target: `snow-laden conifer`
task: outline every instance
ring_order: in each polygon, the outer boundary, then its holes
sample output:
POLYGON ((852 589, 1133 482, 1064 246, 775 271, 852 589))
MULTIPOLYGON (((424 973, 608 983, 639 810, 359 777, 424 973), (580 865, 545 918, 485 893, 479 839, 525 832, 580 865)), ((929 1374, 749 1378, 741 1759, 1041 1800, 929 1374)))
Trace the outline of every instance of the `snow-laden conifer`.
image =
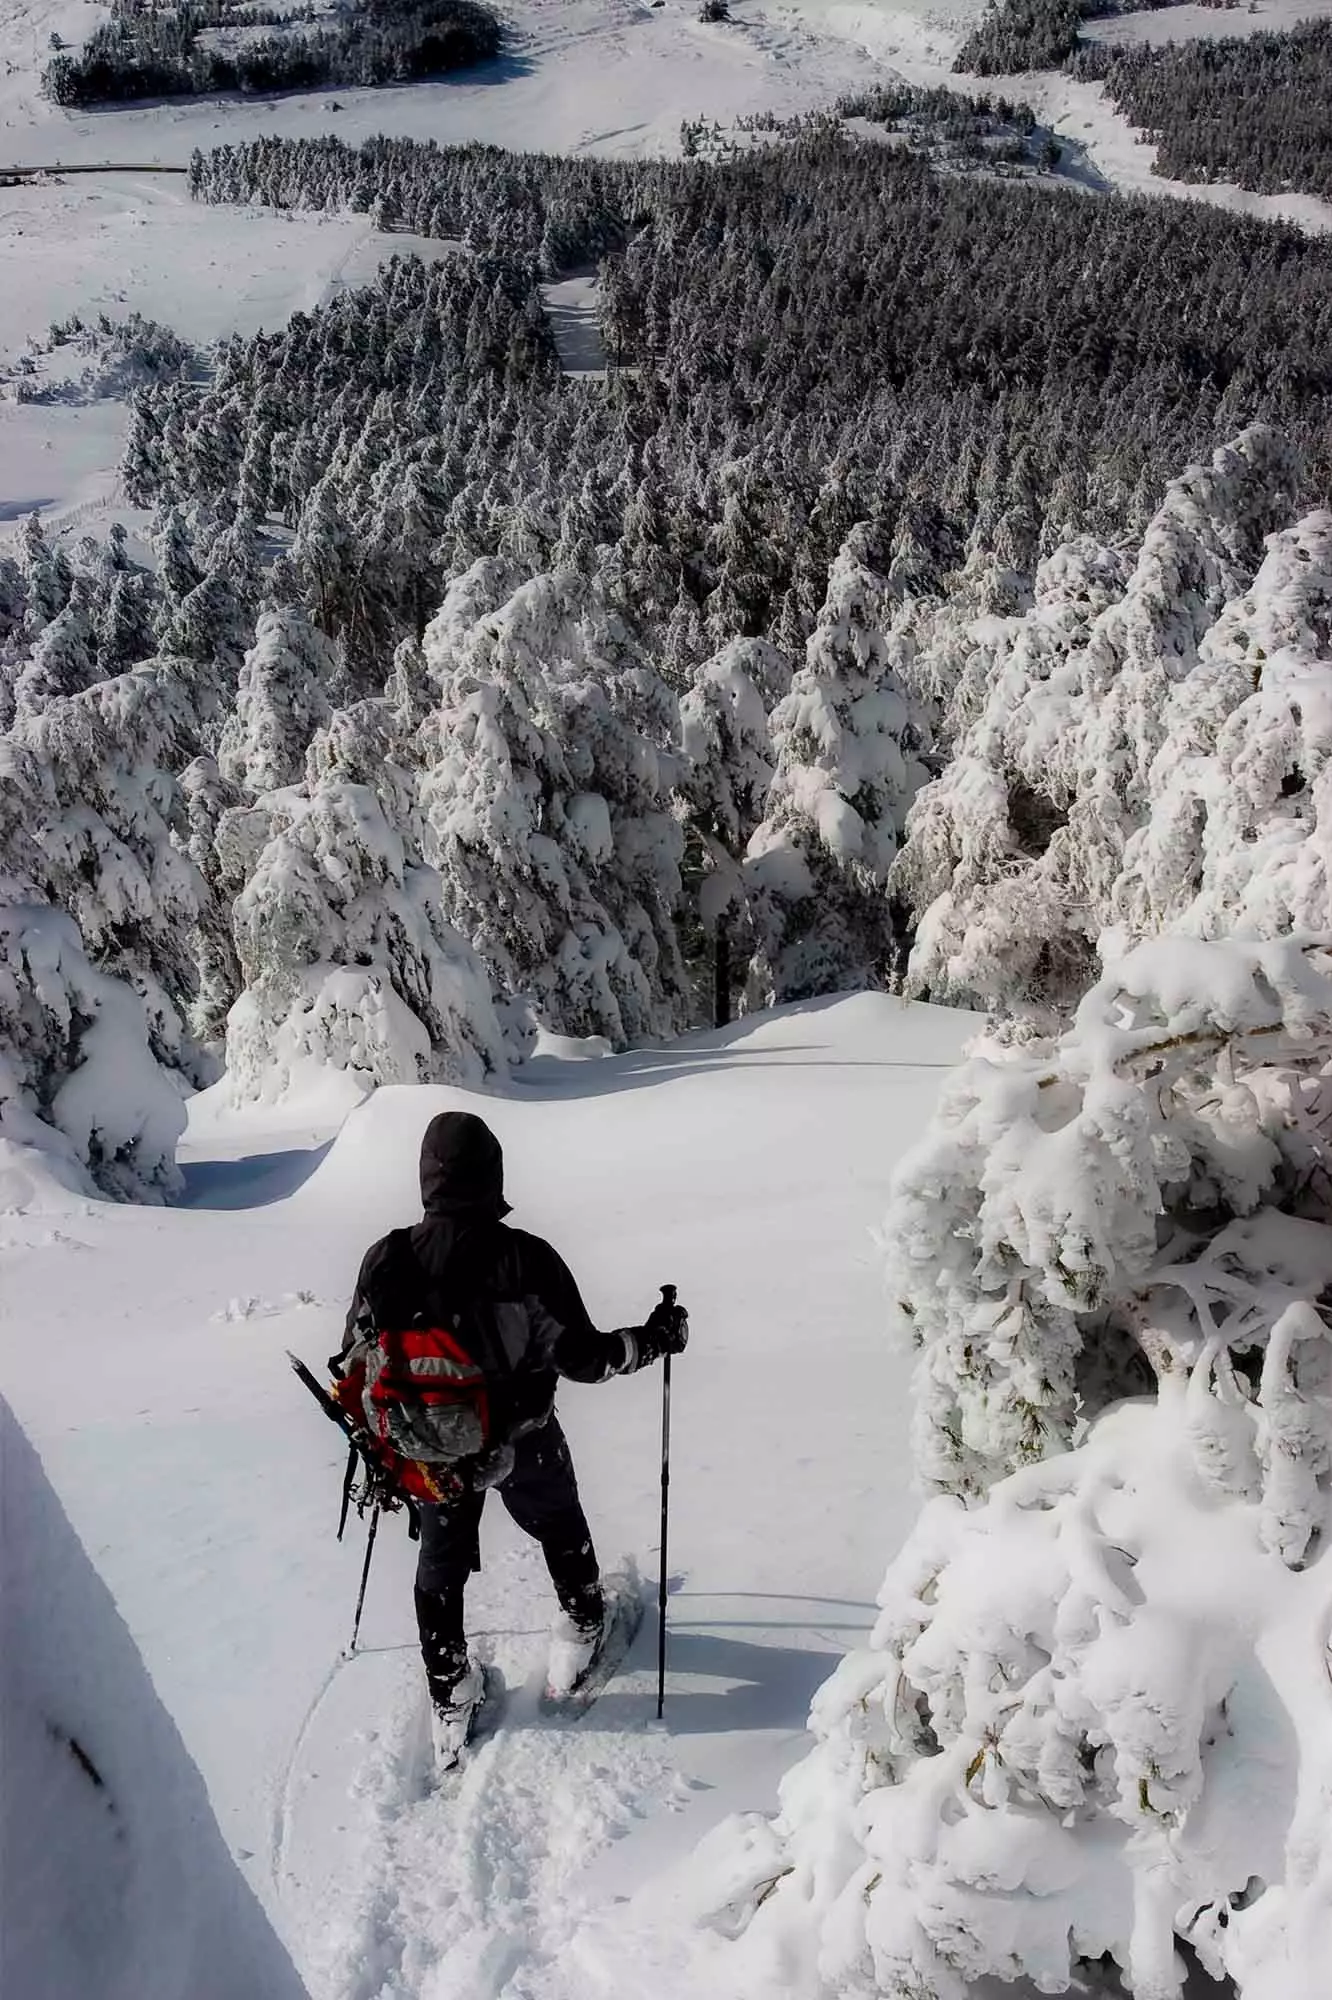
POLYGON ((234 906, 235 939, 245 984, 227 1022, 227 1066, 232 1095, 239 1101, 279 1098, 311 1064, 344 1069, 372 1084, 452 1081, 476 1084, 503 1065, 504 1056, 487 980, 472 951, 444 919, 437 873, 411 860, 371 788, 330 776, 304 793, 294 788, 270 794, 258 806, 222 816, 217 845, 231 867, 239 863, 248 879, 234 906))
POLYGON ((181 1181, 174 1150, 186 1123, 181 1092, 152 1054, 143 1003, 126 982, 100 972, 89 962, 73 917, 46 903, 0 901, 0 1151, 7 1167, 20 1166, 25 1152, 36 1151, 57 1180, 78 1188, 86 1171, 94 1186, 117 1200, 160 1202, 179 1192, 181 1181))
POLYGON ((895 934, 886 883, 910 802, 925 774, 918 760, 916 719, 893 666, 889 637, 896 597, 879 568, 874 529, 863 523, 848 538, 829 573, 827 597, 790 690, 773 713, 771 724, 776 767, 764 819, 750 840, 744 874, 760 942, 750 981, 759 1004, 887 983, 891 970, 895 934))
POLYGON ((528 997, 547 1026, 571 1035, 603 1034, 617 1043, 683 1026, 689 1005, 673 922, 683 841, 669 803, 679 764, 671 744, 676 712, 669 692, 596 592, 563 575, 535 577, 462 637, 453 602, 425 634, 425 665, 440 689, 440 709, 423 727, 422 803, 430 831, 428 854, 440 869, 449 919, 472 940, 502 992, 528 997))
POLYGON ((960 637, 945 617, 935 622, 935 642, 961 657, 955 671, 917 657, 912 667, 945 702, 944 735, 955 744, 951 760, 913 805, 892 883, 918 913, 909 990, 1011 1010, 1067 1006, 1091 976, 1096 939, 1117 914, 1117 887, 1130 843, 1155 809, 1148 778, 1177 701, 1217 645, 1232 642, 1244 623, 1227 608, 1243 600, 1263 559, 1263 541, 1288 509, 1293 473, 1290 451, 1270 432, 1254 428, 1173 483, 1146 530, 1122 590, 1116 553, 1084 540, 1057 551, 1040 567, 1033 608, 1020 618, 980 618, 960 637))
POLYGON ((1245 2000, 1314 2000, 1325 1984, 1329 1938, 1326 1540, 1332 1475, 1332 1246, 1326 1154, 1332 1131, 1332 941, 1200 941, 1174 935, 1144 942, 1107 967, 1062 1035, 1021 1047, 983 1042, 948 1083, 926 1139, 900 1164, 884 1232, 898 1327, 917 1347, 916 1449, 932 1498, 886 1578, 871 1643, 849 1655, 814 1700, 814 1751, 783 1783, 779 1819, 731 1826, 712 1855, 745 1966, 792 1962, 848 2000, 964 2000, 985 1975, 1061 1992, 1080 1974, 1145 2000, 1183 2000, 1182 1939, 1245 2000))
POLYGON ((713 939, 715 1000, 719 1022, 729 1018, 732 946, 751 947, 743 865, 746 848, 764 814, 775 768, 770 713, 791 688, 791 660, 768 641, 736 638, 700 666, 679 704, 684 767, 680 788, 695 851, 690 872, 698 877, 693 892, 698 919, 705 934, 713 939))
POLYGON ((255 795, 295 782, 301 775, 309 741, 331 714, 329 692, 338 670, 334 648, 301 611, 292 606, 264 611, 259 620, 253 645, 244 657, 235 703, 218 743, 218 764, 223 775, 255 795))

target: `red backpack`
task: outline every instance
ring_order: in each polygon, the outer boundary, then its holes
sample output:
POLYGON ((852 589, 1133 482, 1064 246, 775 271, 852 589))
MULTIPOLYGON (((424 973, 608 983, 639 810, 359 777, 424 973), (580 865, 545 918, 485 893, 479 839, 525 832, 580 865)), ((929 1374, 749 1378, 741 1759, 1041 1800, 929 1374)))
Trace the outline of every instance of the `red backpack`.
MULTIPOLYGON (((494 1441, 486 1374, 465 1347, 456 1324, 444 1325, 417 1311, 409 1324, 386 1324, 358 1339, 344 1357, 342 1378, 333 1389, 334 1398, 360 1429, 367 1431, 384 1470, 401 1490, 420 1502, 447 1501, 458 1489, 457 1465, 486 1452, 494 1441)), ((397 1231, 395 1250, 400 1261, 410 1255, 407 1231, 397 1231)), ((383 1289, 386 1300, 409 1293, 391 1280, 383 1289)), ((380 1311, 394 1320, 406 1314, 385 1304, 380 1311)))

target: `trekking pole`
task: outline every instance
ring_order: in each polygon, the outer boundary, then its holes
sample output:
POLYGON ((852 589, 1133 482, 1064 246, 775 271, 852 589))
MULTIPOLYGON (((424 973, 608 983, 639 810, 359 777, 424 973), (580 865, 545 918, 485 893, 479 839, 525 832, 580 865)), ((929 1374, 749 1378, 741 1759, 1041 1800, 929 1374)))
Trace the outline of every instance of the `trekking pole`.
POLYGON ((381 1504, 377 1499, 373 1507, 355 1612, 353 1631, 346 1657, 350 1658, 355 1654, 366 1594, 370 1569, 381 1511, 381 1504))
MULTIPOLYGON (((669 1463, 670 1433, 671 1369, 672 1355, 668 1350, 664 1357, 663 1372, 662 1450, 661 1467, 661 1521, 660 1542, 658 1678, 657 1719, 662 1720, 664 1713, 667 1622, 668 1567, 669 1463)), ((662 1286, 662 1299, 667 1306, 674 1306, 677 1294, 675 1285, 662 1286)))

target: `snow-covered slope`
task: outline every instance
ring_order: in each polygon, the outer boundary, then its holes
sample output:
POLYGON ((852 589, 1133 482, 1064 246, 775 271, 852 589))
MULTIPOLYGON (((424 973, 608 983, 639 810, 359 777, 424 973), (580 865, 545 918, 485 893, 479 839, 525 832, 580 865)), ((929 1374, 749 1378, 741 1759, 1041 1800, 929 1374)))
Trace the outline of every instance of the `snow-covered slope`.
MULTIPOLYGON (((318 1994, 473 1999, 578 1993, 580 1959, 612 1899, 682 1853, 729 1809, 764 1807, 796 1753, 810 1694, 870 1622, 882 1556, 908 1526, 906 1361, 888 1348, 874 1241, 894 1160, 921 1128, 973 1019, 869 995, 791 1010, 658 1050, 581 1063, 541 1056, 504 1097, 480 1099, 441 1089, 386 1090, 352 1113, 330 1146, 316 1101, 309 1126, 262 1137, 254 1113, 229 1122, 204 1102, 186 1158, 192 1209, 110 1208, 49 1189, 0 1217, 0 1380, 206 1783, 226 1841, 318 1994), (362 1551, 361 1533, 333 1541, 341 1449, 285 1366, 288 1345, 318 1366, 333 1346, 360 1253, 374 1233, 414 1213, 414 1152, 433 1111, 466 1102, 483 1110, 505 1142, 516 1219, 561 1245, 602 1325, 641 1318, 663 1282, 676 1282, 692 1314, 693 1342, 675 1374, 672 1677, 665 1735, 652 1730, 652 1633, 588 1727, 549 1731, 519 1691, 508 1732, 488 1748, 484 1810, 472 1789, 422 1805, 412 1734, 418 1716, 408 1539, 395 1522, 382 1535, 362 1633, 366 1655, 342 1665, 362 1551)), ((561 1397, 603 1563, 631 1556, 651 1575, 657 1552, 659 1373, 561 1397)), ((537 1553, 493 1506, 469 1614, 513 1685, 542 1661, 551 1602, 537 1553)))

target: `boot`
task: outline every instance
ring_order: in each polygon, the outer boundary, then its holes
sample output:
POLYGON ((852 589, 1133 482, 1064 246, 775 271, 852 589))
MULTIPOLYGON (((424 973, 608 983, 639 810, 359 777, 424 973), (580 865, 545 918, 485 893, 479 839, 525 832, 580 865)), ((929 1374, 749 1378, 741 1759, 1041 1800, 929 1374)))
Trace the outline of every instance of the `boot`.
POLYGON ((566 1597, 553 1624, 547 1670, 547 1694, 555 1699, 571 1694, 594 1662, 604 1636, 605 1606, 600 1581, 566 1597))
POLYGON ((431 1732, 436 1768, 441 1773, 452 1769, 458 1762, 470 1736, 476 1714, 484 1697, 484 1675, 479 1665, 469 1661, 465 1671, 442 1699, 432 1687, 431 1732))

